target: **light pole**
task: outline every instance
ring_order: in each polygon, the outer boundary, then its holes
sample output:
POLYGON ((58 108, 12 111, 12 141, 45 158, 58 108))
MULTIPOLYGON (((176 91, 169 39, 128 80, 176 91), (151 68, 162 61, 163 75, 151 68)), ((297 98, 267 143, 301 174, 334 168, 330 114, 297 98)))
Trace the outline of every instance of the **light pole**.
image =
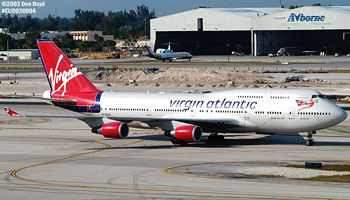
POLYGON ((227 59, 229 63, 229 44, 228 43, 226 44, 227 50, 227 59))
POLYGON ((7 63, 9 63, 9 40, 7 40, 7 63))
POLYGON ((144 25, 145 26, 144 29, 145 27, 144 31, 144 35, 146 40, 147 32, 147 19, 144 19, 144 23, 145 21, 144 25))

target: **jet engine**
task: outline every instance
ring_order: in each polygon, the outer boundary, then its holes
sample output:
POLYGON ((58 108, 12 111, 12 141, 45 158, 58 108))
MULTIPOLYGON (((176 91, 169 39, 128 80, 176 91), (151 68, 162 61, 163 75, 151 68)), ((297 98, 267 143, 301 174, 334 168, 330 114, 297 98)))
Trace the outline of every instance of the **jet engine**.
POLYGON ((122 138, 127 137, 129 132, 129 128, 127 124, 123 122, 111 122, 103 124, 101 127, 92 128, 92 132, 95 133, 101 134, 105 137, 110 138, 122 138))
POLYGON ((196 142, 201 140, 202 134, 202 130, 200 127, 193 125, 183 125, 185 126, 180 126, 175 129, 175 131, 172 131, 171 134, 175 139, 179 141, 190 142, 196 142))

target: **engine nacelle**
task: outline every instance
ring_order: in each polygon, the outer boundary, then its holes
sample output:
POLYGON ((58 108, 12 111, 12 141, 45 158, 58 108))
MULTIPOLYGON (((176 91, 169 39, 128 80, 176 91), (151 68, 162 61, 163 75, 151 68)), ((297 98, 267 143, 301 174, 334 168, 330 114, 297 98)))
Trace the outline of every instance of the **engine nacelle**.
POLYGON ((175 129, 175 131, 172 131, 171 134, 174 137, 178 140, 180 141, 191 142, 196 142, 201 140, 202 134, 202 130, 200 127, 193 125, 183 125, 185 126, 180 126, 175 129))
POLYGON ((110 123, 103 124, 101 127, 93 128, 91 132, 101 134, 105 137, 110 138, 123 138, 128 136, 129 130, 129 129, 126 123, 122 122, 108 122, 110 123))

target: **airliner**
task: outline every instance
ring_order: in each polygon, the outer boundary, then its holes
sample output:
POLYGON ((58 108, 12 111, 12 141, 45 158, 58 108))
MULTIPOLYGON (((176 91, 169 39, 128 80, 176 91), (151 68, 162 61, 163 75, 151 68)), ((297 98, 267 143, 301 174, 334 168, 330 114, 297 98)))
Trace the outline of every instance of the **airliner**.
POLYGON ((19 117, 51 117, 76 118, 86 123, 93 133, 100 134, 108 138, 124 138, 128 136, 130 127, 149 129, 157 128, 164 131, 164 135, 169 137, 172 143, 181 145, 194 142, 204 141, 203 132, 209 141, 221 141, 224 133, 234 133, 253 132, 266 134, 279 133, 285 133, 306 132, 305 145, 310 146, 314 144, 313 135, 318 130, 327 128, 335 125, 346 119, 347 115, 344 110, 329 100, 321 93, 313 90, 260 88, 256 89, 239 89, 202 94, 180 93, 141 93, 119 92, 105 92, 98 89, 91 84, 79 70, 51 40, 38 40, 37 43, 46 75, 51 89, 44 92, 40 99, 49 100, 56 106, 80 113, 79 117, 70 115, 62 116, 50 115, 46 116, 30 115, 23 116, 8 108, 4 109, 9 115, 19 117))
POLYGON ((166 59, 167 60, 170 62, 172 62, 172 60, 179 59, 188 59, 190 61, 192 59, 192 55, 188 52, 175 52, 159 53, 155 53, 152 49, 152 48, 148 46, 144 46, 144 47, 148 52, 149 53, 148 56, 152 58, 159 59, 157 60, 162 60, 164 63, 166 59))
POLYGON ((156 53, 170 53, 174 51, 171 49, 171 44, 173 43, 169 42, 168 43, 164 43, 168 45, 168 48, 167 49, 159 48, 156 50, 156 53))

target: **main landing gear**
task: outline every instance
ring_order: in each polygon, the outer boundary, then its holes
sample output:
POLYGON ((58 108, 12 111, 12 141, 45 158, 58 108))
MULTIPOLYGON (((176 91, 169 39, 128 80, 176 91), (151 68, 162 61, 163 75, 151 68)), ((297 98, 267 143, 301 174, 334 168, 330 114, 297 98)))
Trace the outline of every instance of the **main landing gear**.
POLYGON ((313 134, 316 134, 316 131, 309 131, 311 132, 307 132, 307 136, 305 140, 305 145, 308 146, 313 146, 314 145, 313 134))
POLYGON ((211 143, 220 143, 224 141, 224 136, 222 135, 218 135, 218 133, 212 133, 214 134, 210 134, 208 137, 208 142, 211 143))
POLYGON ((172 136, 170 140, 172 144, 177 145, 181 145, 182 146, 183 145, 187 145, 189 143, 186 141, 177 140, 177 139, 173 137, 172 136))

